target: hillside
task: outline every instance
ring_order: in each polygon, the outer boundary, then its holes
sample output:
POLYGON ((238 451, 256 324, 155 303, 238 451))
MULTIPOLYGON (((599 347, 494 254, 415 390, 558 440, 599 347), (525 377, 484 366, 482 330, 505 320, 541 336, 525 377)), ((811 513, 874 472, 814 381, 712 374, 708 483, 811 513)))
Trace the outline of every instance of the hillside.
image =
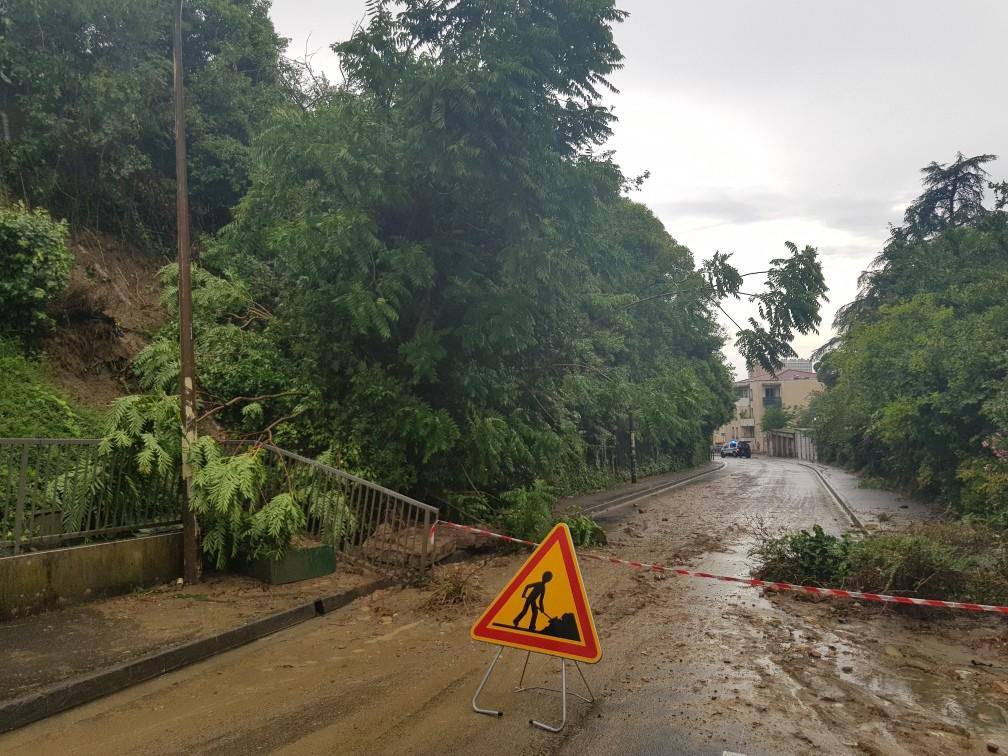
POLYGON ((76 230, 71 235, 69 245, 74 257, 69 284, 49 309, 56 326, 40 342, 40 350, 48 359, 48 378, 73 400, 95 408, 105 407, 113 399, 129 392, 135 386, 129 363, 148 343, 165 318, 156 277, 157 271, 168 259, 108 235, 87 230, 76 230))
POLYGON ((93 436, 100 432, 102 419, 111 401, 134 390, 135 382, 130 363, 164 321, 165 314, 160 305, 156 274, 165 259, 104 234, 79 229, 70 235, 68 246, 74 257, 67 287, 46 308, 51 323, 24 343, 14 338, 0 339, 0 365, 6 382, 0 397, 0 437, 70 437, 93 436))

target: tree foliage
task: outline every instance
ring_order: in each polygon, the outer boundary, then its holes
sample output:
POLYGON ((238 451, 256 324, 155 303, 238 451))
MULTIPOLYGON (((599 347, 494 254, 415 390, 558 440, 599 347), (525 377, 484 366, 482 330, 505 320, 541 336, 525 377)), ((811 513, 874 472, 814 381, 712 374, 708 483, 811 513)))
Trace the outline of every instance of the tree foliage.
MULTIPOLYGON (((234 221, 209 240, 196 278, 197 341, 202 397, 229 424, 249 432, 268 427, 280 443, 334 456, 340 465, 437 502, 512 502, 548 486, 564 492, 603 484, 625 463, 629 416, 634 413, 645 465, 688 465, 703 453, 704 440, 732 408, 730 377, 719 351, 723 337, 712 316, 721 296, 740 296, 741 275, 722 258, 698 270, 689 250, 674 241, 650 211, 620 195, 628 183, 609 153, 597 151, 615 120, 599 99, 622 60, 611 27, 624 16, 609 0, 444 2, 376 3, 369 23, 337 47, 348 84, 308 108, 283 109, 254 144, 250 189, 235 210, 234 221)), ((815 251, 789 245, 790 257, 774 261, 754 320, 738 334, 748 357, 775 368, 793 334, 815 328, 824 287, 815 251)), ((176 381, 175 333, 169 331, 143 355, 137 366, 147 385, 169 387, 176 381)), ((165 271, 167 305, 173 297, 171 268, 165 271)))
POLYGON ((816 332, 821 320, 819 312, 821 300, 825 302, 827 289, 816 249, 807 245, 801 252, 793 242, 787 241, 785 246, 791 254, 786 258, 773 259, 766 274, 765 290, 752 293, 742 293, 743 277, 729 262, 730 255, 718 253, 704 263, 703 269, 709 288, 709 297, 720 307, 720 300, 728 296, 740 300, 743 296, 756 305, 759 318, 749 317, 745 327, 733 321, 737 328, 735 344, 750 369, 757 364, 773 375, 785 359, 798 357, 790 345, 795 333, 805 334, 816 332))
MULTIPOLYGON (((1004 461, 994 454, 1008 419, 1003 409, 1008 347, 1008 217, 1003 211, 986 211, 978 202, 946 204, 945 221, 892 237, 859 298, 859 308, 831 352, 819 362, 819 372, 830 377, 828 393, 814 400, 811 409, 823 458, 837 461, 979 514, 1004 516, 1008 511, 1008 489, 998 483, 1005 475, 1004 461)), ((921 218, 916 208, 930 206, 935 174, 961 186, 964 172, 974 174, 969 186, 979 187, 976 172, 991 156, 962 160, 962 170, 929 167, 924 197, 914 202, 908 218, 921 218)), ((948 200, 950 188, 938 192, 948 200)))
MULTIPOLYGON (((284 62, 263 0, 192 0, 184 6, 192 208, 208 235, 193 280, 201 420, 331 459, 336 465, 437 502, 478 502, 479 509, 607 483, 625 463, 631 414, 637 427, 643 469, 687 465, 706 456, 706 437, 732 410, 731 384, 714 315, 724 297, 748 297, 757 312, 734 336, 748 362, 775 369, 795 335, 816 329, 825 287, 815 249, 789 244, 755 294, 741 292, 743 277, 723 254, 700 266, 648 209, 623 196, 643 179, 626 178, 603 147, 616 120, 602 99, 623 59, 612 30, 626 15, 609 0, 412 0, 371 3, 369 20, 336 48, 346 80, 337 90, 284 62)), ((20 128, 2 153, 4 187, 77 222, 106 227, 137 225, 156 235, 170 227, 174 204, 169 65, 170 3, 154 2, 13 0, 3 7, 0 70, 12 83, 20 128)), ((295 499, 249 504, 256 467, 199 445, 197 505, 209 524, 206 546, 223 559, 251 532, 280 536, 295 499), (270 511, 238 522, 261 504, 270 511)), ((137 360, 136 371, 155 404, 121 405, 119 410, 153 409, 178 384, 178 333, 171 324, 137 360)), ((109 436, 150 468, 179 453, 161 442, 154 426, 130 424, 127 412, 109 436)), ((174 315, 177 271, 170 265, 162 273, 166 309, 174 315)))
POLYGON ((30 211, 22 205, 0 206, 0 332, 22 335, 47 321, 45 310, 50 300, 66 287, 73 258, 66 245, 67 225, 55 221, 43 210, 30 211))
MULTIPOLYGON (((8 0, 0 9, 0 81, 10 82, 15 140, 0 143, 0 183, 14 196, 91 227, 171 236, 174 222, 174 113, 172 103, 171 46, 174 4, 157 0, 75 0, 8 0)), ((218 227, 247 187, 248 144, 263 122, 284 101, 289 67, 280 56, 284 43, 272 29, 266 0, 191 0, 185 3, 183 55, 186 79, 191 208, 199 225, 218 227)))
MULTIPOLYGON (((855 300, 839 309, 833 325, 841 336, 866 319, 881 306, 897 302, 918 293, 939 291, 949 281, 943 276, 954 275, 952 268, 956 263, 957 245, 955 236, 943 237, 944 232, 963 227, 981 227, 988 210, 983 203, 989 175, 983 166, 996 159, 995 155, 983 154, 967 158, 960 152, 950 164, 931 163, 922 169, 924 192, 909 206, 904 215, 904 225, 890 228, 890 238, 869 269, 863 272, 859 280, 860 290, 855 300), (934 260, 925 260, 921 252, 935 256, 934 260), (943 274, 935 278, 931 275, 936 268, 943 274)), ((828 343, 819 356, 828 352, 832 345, 828 343)), ((972 273, 967 270, 959 273, 968 276, 972 273)))
MULTIPOLYGON (((189 447, 186 461, 192 468, 191 506, 200 520, 202 552, 220 569, 234 559, 283 558, 294 536, 304 532, 309 514, 315 520, 323 539, 336 545, 356 528, 356 519, 338 490, 317 491, 317 486, 294 477, 284 468, 270 471, 265 462, 266 452, 259 444, 243 449, 227 449, 210 435, 202 435, 189 447)), ((177 396, 157 392, 120 398, 113 403, 104 431, 99 458, 88 472, 88 486, 77 485, 84 472, 76 468, 56 479, 52 487, 64 513, 89 510, 112 490, 125 489, 137 497, 150 495, 150 479, 178 473, 182 461, 180 405, 177 396)))
POLYGON ((22 356, 21 344, 7 339, 0 339, 0 371, 5 379, 0 394, 0 437, 59 438, 85 437, 94 435, 101 428, 101 420, 96 412, 80 406, 70 400, 47 380, 45 365, 22 356))
POLYGON ((795 418, 795 412, 779 406, 772 406, 766 408, 761 421, 761 430, 767 432, 787 428, 791 426, 795 418))
POLYGON ((992 154, 983 154, 966 158, 961 152, 957 152, 955 160, 948 164, 940 164, 933 161, 922 169, 924 192, 907 208, 904 218, 904 227, 895 233, 915 239, 924 239, 934 234, 971 223, 985 213, 984 195, 989 183, 989 175, 983 166, 995 160, 997 156, 992 154))

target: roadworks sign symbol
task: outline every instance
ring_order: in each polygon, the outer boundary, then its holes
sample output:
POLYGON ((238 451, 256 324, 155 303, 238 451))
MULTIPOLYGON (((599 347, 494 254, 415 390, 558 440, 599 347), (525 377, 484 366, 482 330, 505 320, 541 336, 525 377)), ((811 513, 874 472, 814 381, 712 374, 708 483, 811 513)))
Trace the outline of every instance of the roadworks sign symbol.
POLYGON ((602 655, 599 641, 568 527, 562 522, 555 526, 525 562, 471 629, 471 637, 477 640, 590 663, 598 662, 602 655))

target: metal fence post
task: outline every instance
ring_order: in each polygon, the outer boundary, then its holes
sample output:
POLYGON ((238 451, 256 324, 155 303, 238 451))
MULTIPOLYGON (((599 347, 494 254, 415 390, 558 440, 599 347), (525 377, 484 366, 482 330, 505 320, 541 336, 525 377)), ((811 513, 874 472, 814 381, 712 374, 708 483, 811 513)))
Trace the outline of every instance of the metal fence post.
POLYGON ((27 492, 27 472, 29 445, 26 442, 22 447, 22 452, 20 462, 14 529, 14 555, 20 554, 20 547, 24 526, 24 517, 27 492))
POLYGON ((421 564, 421 573, 428 571, 428 559, 430 555, 429 550, 429 534, 431 525, 430 518, 430 512, 424 509, 424 527, 422 535, 421 564))

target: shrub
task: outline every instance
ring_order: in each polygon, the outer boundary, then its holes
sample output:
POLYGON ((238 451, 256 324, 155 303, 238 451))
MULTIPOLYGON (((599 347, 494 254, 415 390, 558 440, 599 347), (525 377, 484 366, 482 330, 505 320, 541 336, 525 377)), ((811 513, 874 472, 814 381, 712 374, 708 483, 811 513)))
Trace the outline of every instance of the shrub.
POLYGON ((757 529, 756 543, 750 553, 758 563, 752 574, 766 580, 846 588, 851 590, 1003 605, 1008 604, 1008 563, 1003 532, 980 522, 960 521, 956 522, 917 525, 904 532, 879 532, 860 538, 828 536, 818 525, 809 531, 773 534, 762 528, 757 529))
POLYGON ((843 586, 856 590, 945 598, 966 595, 968 563, 961 550, 949 543, 938 534, 914 531, 906 533, 888 533, 871 536, 851 543, 846 566, 846 574, 842 575, 843 586))
POLYGON ((960 465, 957 475, 958 480, 963 484, 957 509, 964 514, 975 514, 994 519, 1003 526, 1008 524, 1008 464, 1000 459, 976 458, 960 465))
POLYGON ((772 535, 764 528, 760 528, 755 545, 749 553, 759 561, 759 567, 754 571, 759 577, 775 581, 826 586, 840 583, 846 571, 851 542, 848 537, 838 537, 825 533, 820 525, 815 525, 812 532, 802 531, 772 535))
POLYGON ((595 520, 577 510, 562 517, 560 521, 565 522, 569 527, 575 547, 589 547, 597 545, 604 545, 608 542, 605 533, 595 520))
POLYGON ((575 546, 588 546, 606 544, 606 534, 594 520, 578 511, 571 512, 561 517, 554 516, 553 510, 557 495, 556 490, 541 480, 535 480, 532 486, 512 490, 504 493, 501 498, 510 505, 501 514, 501 525, 505 532, 516 537, 539 542, 545 537, 555 524, 562 521, 568 525, 575 546))
POLYGON ((539 541, 547 534, 553 523, 552 510, 557 497, 556 490, 540 479, 536 479, 531 486, 505 491, 500 498, 509 505, 501 514, 501 523, 506 533, 516 537, 528 540, 539 541))
POLYGON ((66 245, 67 228, 65 223, 55 221, 42 209, 30 211, 23 205, 0 207, 0 322, 3 329, 12 332, 25 332, 46 322, 45 308, 52 298, 64 289, 68 281, 73 258, 66 245))

